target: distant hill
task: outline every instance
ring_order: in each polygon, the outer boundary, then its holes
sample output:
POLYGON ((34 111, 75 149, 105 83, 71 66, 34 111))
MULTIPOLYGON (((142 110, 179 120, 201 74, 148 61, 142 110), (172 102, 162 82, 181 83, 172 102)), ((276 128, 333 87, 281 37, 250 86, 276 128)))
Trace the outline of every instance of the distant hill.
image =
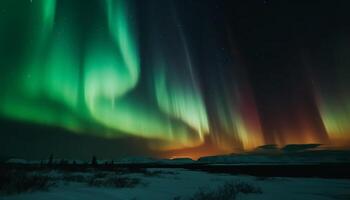
POLYGON ((268 154, 266 153, 254 152, 243 154, 221 155, 205 157, 200 158, 197 162, 201 163, 214 164, 310 164, 333 163, 350 163, 350 150, 309 150, 307 151, 281 151, 278 153, 268 154))
MULTIPOLYGON (((350 150, 330 150, 319 148, 322 144, 290 144, 281 148, 274 144, 268 144, 257 148, 253 151, 237 154, 219 155, 202 157, 196 161, 189 158, 161 159, 143 156, 126 156, 113 160, 114 164, 149 164, 172 165, 195 164, 193 163, 206 164, 230 164, 239 165, 262 164, 311 164, 334 163, 350 163, 350 150)), ((38 160, 26 160, 18 158, 11 158, 2 156, 4 157, 0 157, 0 162, 14 163, 19 164, 30 164, 47 163, 48 159, 38 160)), ((90 163, 91 160, 81 161, 83 160, 63 159, 68 163, 78 163, 76 164, 90 163)), ((98 164, 111 163, 112 160, 97 160, 98 164)), ((52 163, 60 163, 63 158, 55 158, 52 163)))

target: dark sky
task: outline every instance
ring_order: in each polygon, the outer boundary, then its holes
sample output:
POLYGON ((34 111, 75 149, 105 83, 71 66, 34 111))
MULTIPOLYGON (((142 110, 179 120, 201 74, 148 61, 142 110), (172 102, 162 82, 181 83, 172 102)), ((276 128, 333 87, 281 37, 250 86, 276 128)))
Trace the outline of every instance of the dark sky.
POLYGON ((194 158, 205 155, 250 150, 262 144, 319 143, 340 147, 349 146, 350 126, 350 97, 348 93, 350 84, 350 34, 348 1, 288 1, 266 0, 245 1, 227 0, 133 0, 92 1, 44 0, 23 1, 17 4, 10 0, 0 2, 0 75, 2 87, 0 94, 0 111, 1 119, 0 134, 1 156, 7 156, 41 159, 53 153, 61 157, 88 159, 93 154, 106 158, 133 155, 174 157, 179 156, 189 156, 194 158))

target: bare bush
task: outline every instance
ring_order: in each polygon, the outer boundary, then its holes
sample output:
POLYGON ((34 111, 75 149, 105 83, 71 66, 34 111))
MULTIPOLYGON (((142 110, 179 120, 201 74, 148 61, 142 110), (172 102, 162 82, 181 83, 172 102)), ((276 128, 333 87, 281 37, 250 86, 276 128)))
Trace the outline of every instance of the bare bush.
POLYGON ((234 182, 230 181, 225 183, 217 188, 213 190, 203 189, 205 188, 201 188, 189 199, 192 200, 214 200, 212 199, 219 200, 235 200, 238 194, 241 193, 246 194, 253 193, 257 194, 258 193, 262 193, 261 189, 258 187, 254 186, 251 184, 243 182, 234 182))
POLYGON ((47 191, 50 187, 54 185, 54 184, 50 179, 48 176, 40 175, 31 175, 25 172, 11 171, 6 172, 8 173, 1 173, 0 176, 0 194, 3 195, 11 195, 20 193, 31 192, 42 190, 46 190, 47 191))
POLYGON ((131 188, 141 183, 140 179, 136 178, 120 177, 99 178, 94 178, 93 176, 88 183, 89 186, 100 187, 107 187, 126 188, 131 188))
POLYGON ((65 174, 62 178, 63 181, 70 182, 74 182, 83 183, 88 181, 87 177, 86 177, 82 175, 77 175, 65 174))

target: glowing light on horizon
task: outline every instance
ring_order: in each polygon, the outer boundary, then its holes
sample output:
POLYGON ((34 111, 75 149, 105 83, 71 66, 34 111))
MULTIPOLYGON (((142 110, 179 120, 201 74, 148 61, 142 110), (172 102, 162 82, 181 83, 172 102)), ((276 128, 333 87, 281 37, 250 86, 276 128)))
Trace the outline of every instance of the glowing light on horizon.
POLYGON ((148 21, 140 18, 140 12, 132 2, 127 0, 113 0, 91 1, 85 7, 69 1, 39 0, 17 4, 5 3, 9 16, 0 18, 0 47, 6 47, 13 55, 0 55, 1 72, 0 77, 4 88, 0 92, 0 113, 2 117, 65 128, 79 134, 87 133, 106 138, 133 137, 146 139, 150 148, 164 152, 168 156, 189 156, 195 159, 199 156, 250 150, 267 143, 275 143, 279 145, 290 143, 328 143, 328 137, 333 144, 347 143, 350 138, 350 107, 346 81, 348 77, 339 74, 341 87, 333 86, 334 91, 328 91, 321 81, 316 82, 315 92, 318 101, 315 110, 309 111, 306 103, 298 105, 299 101, 308 101, 303 98, 280 105, 290 105, 289 113, 282 109, 270 113, 266 120, 261 109, 264 105, 258 105, 259 99, 254 96, 254 88, 245 76, 240 77, 240 66, 234 62, 235 56, 222 56, 226 59, 215 59, 216 54, 224 54, 218 42, 213 40, 214 45, 203 44, 205 53, 196 53, 196 47, 189 38, 193 37, 181 23, 180 17, 170 8, 157 10, 170 14, 158 19, 159 14, 150 8, 148 21), (5 40, 12 37, 13 31, 21 37, 11 50, 5 40), (21 15, 14 17, 16 9, 21 10, 21 15), (96 7, 96 12, 91 12, 89 7, 96 7), (89 19, 82 20, 82 16, 89 15, 89 19), (12 30, 9 24, 19 26, 12 30), (211 55, 205 59, 201 55, 211 55))

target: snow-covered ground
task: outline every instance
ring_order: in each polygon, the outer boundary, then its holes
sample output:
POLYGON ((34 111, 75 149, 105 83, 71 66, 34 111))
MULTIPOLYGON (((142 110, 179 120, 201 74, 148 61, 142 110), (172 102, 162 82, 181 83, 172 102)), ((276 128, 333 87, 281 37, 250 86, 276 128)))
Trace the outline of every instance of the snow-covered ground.
MULTIPOLYGON (((56 186, 50 188, 49 191, 43 191, 6 196, 0 196, 0 200, 98 200, 144 200, 162 200, 187 199, 193 195, 200 187, 208 190, 214 189, 228 181, 239 182, 245 182, 255 186, 261 189, 262 193, 258 194, 239 194, 237 199, 246 200, 253 200, 257 199, 262 200, 282 200, 342 200, 350 199, 350 180, 309 178, 261 178, 250 176, 242 176, 223 174, 212 174, 204 172, 181 169, 148 169, 148 173, 127 173, 119 175, 124 177, 140 179, 140 184, 130 188, 93 187, 83 182, 63 181, 57 181, 56 186)), ((67 176, 67 173, 53 171, 45 174, 58 180, 63 176, 67 176)), ((88 177, 101 172, 82 172, 76 173, 70 172, 69 176, 78 176, 88 177)), ((107 172, 105 173, 115 176, 115 173, 107 172)))

